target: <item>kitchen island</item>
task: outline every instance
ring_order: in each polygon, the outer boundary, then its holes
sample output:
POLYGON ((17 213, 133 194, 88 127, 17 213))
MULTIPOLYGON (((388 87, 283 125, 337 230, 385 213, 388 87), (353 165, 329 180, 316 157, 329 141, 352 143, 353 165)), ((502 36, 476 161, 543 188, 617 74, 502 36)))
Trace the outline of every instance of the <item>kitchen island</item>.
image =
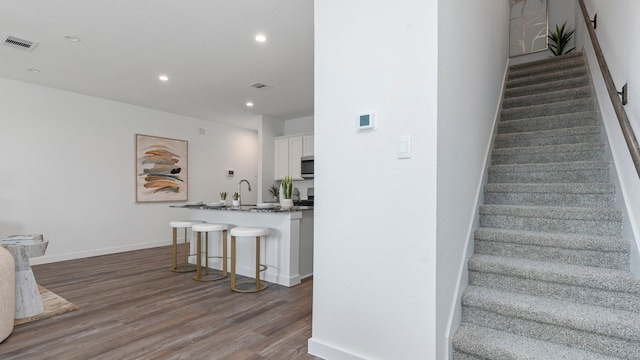
MULTIPOLYGON (((283 210, 278 207, 271 209, 259 209, 255 206, 245 205, 238 208, 228 207, 213 207, 202 205, 172 206, 173 208, 189 208, 189 218, 194 221, 229 224, 230 228, 240 226, 269 228, 270 234, 262 241, 261 262, 269 267, 262 278, 269 282, 289 287, 299 284, 301 280, 312 275, 313 271, 313 208, 300 206, 287 210, 283 210)), ((255 241, 243 239, 238 239, 237 246, 237 274, 254 278, 255 249, 255 241)), ((221 254, 221 241, 213 233, 209 240, 210 256, 221 254)), ((217 259, 210 259, 209 267, 221 270, 221 261, 217 259)), ((191 241, 191 254, 196 254, 196 243, 191 241)), ((196 255, 189 256, 189 262, 196 263, 196 255)), ((227 240, 230 244, 230 234, 227 240)))

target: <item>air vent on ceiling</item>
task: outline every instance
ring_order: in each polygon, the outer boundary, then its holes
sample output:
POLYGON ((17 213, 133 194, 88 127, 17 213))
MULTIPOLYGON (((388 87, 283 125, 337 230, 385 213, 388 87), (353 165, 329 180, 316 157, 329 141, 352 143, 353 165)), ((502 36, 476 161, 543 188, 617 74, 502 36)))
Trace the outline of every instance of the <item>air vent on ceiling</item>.
POLYGON ((250 87, 264 91, 272 89, 274 87, 261 83, 253 83, 255 84, 251 84, 250 87))
POLYGON ((34 42, 26 40, 11 36, 5 36, 3 39, 3 45, 6 46, 18 49, 29 52, 30 52, 39 44, 34 42))

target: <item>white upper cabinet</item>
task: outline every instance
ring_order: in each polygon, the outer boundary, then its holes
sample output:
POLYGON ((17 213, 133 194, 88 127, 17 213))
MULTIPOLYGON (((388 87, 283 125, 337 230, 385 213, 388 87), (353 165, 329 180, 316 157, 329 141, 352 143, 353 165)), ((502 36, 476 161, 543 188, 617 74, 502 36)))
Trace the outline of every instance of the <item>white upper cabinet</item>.
POLYGON ((275 180, 282 180, 285 176, 289 175, 289 139, 285 138, 283 139, 276 139, 275 141, 274 174, 275 180))
POLYGON ((314 154, 314 135, 307 135, 302 137, 303 145, 303 147, 302 156, 313 156, 314 154))
POLYGON ((312 156, 314 145, 313 135, 306 135, 302 136, 297 136, 275 137, 274 167, 274 174, 275 180, 281 180, 286 176, 290 176, 295 180, 302 180, 301 173, 301 156, 312 156))

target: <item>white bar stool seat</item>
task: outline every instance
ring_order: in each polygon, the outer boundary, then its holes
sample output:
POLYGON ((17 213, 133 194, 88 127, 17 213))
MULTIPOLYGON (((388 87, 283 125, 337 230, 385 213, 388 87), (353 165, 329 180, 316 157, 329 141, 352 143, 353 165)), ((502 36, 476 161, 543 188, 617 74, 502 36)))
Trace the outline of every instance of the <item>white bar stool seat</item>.
POLYGON ((267 283, 265 282, 261 283, 260 277, 260 273, 266 271, 268 267, 264 264, 260 264, 260 240, 262 236, 266 236, 270 233, 268 228, 254 227, 235 227, 230 230, 231 240, 231 290, 235 292, 248 293, 261 291, 267 288, 267 283), (250 281, 236 282, 236 238, 255 238, 255 251, 256 255, 255 264, 255 281, 250 281), (256 286, 249 289, 239 289, 237 285, 248 284, 254 284, 256 286))
POLYGON ((190 254, 188 239, 188 230, 190 230, 194 224, 198 224, 202 222, 198 221, 171 221, 169 224, 172 229, 173 235, 172 268, 171 266, 170 271, 181 273, 187 272, 191 272, 196 271, 196 265, 188 263, 188 257, 190 254), (177 240, 178 229, 184 229, 184 254, 183 263, 178 264, 178 238, 177 240))
POLYGON ((196 257, 197 261, 196 268, 196 275, 192 278, 197 281, 214 281, 221 280, 227 277, 227 234, 228 224, 220 224, 202 223, 200 224, 195 224, 191 227, 196 236, 196 244, 197 248, 196 257), (220 233, 222 245, 222 256, 209 256, 209 233, 216 232, 220 233), (222 260, 222 268, 219 273, 209 273, 209 258, 218 258, 222 260), (205 249, 204 253, 205 257, 205 261, 204 272, 202 265, 202 233, 205 233, 205 249))

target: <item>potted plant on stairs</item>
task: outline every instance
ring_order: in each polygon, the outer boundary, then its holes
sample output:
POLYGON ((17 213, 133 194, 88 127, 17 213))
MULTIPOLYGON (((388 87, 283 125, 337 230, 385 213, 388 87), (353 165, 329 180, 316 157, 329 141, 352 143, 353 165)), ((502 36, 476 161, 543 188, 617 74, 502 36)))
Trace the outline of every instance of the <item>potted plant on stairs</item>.
POLYGON ((291 198, 292 188, 292 178, 289 176, 287 176, 282 180, 281 185, 281 190, 282 198, 280 202, 281 208, 284 209, 291 209, 293 206, 293 202, 291 198))
POLYGON ((575 29, 571 27, 566 28, 566 21, 560 28, 556 24, 555 31, 550 33, 548 37, 551 42, 549 46, 550 51, 556 56, 558 56, 569 53, 575 49, 575 47, 565 51, 566 48, 574 35, 575 29))

